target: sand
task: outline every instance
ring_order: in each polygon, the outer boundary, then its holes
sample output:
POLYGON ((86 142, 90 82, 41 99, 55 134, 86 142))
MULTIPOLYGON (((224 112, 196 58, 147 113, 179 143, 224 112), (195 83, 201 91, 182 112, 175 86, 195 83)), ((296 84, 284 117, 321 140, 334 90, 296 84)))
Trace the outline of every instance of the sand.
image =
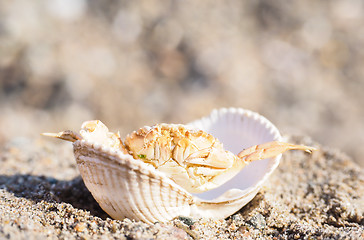
POLYGON ((223 220, 193 219, 182 216, 168 223, 156 223, 151 225, 129 219, 113 220, 101 209, 86 188, 77 170, 73 156, 71 144, 39 137, 39 139, 15 138, 3 145, 0 152, 1 165, 0 174, 0 239, 104 239, 258 239, 357 239, 364 238, 364 171, 342 152, 324 147, 306 137, 292 137, 291 141, 315 146, 320 149, 311 155, 297 150, 285 153, 279 167, 253 200, 234 215, 223 220))

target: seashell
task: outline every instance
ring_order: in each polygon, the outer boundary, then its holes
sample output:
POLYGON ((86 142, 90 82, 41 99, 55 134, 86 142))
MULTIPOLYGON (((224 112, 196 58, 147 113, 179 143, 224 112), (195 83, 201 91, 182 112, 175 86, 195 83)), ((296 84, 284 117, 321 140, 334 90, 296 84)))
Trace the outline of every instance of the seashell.
MULTIPOLYGON (((203 217, 217 219, 225 218, 236 212, 253 199, 263 184, 278 166, 281 155, 250 163, 240 171, 234 171, 235 176, 216 188, 205 192, 192 194, 184 188, 168 177, 168 172, 163 172, 156 169, 155 165, 136 159, 137 153, 131 154, 129 145, 125 147, 120 139, 119 134, 109 133, 106 127, 98 121, 84 122, 80 135, 70 131, 66 131, 59 134, 44 134, 73 142, 74 153, 80 173, 86 186, 102 209, 115 219, 130 218, 148 223, 165 222, 179 216, 188 216, 194 218, 199 218, 203 217)), ((226 108, 215 110, 208 116, 190 123, 185 126, 192 129, 199 129, 209 134, 223 143, 224 149, 236 155, 250 156, 250 146, 273 141, 281 141, 281 136, 276 127, 265 118, 256 113, 244 109, 226 108), (241 153, 243 148, 249 148, 241 153)), ((308 151, 315 150, 312 148, 296 146, 283 150, 300 149, 308 151)), ((132 139, 134 132, 128 139, 132 139)))

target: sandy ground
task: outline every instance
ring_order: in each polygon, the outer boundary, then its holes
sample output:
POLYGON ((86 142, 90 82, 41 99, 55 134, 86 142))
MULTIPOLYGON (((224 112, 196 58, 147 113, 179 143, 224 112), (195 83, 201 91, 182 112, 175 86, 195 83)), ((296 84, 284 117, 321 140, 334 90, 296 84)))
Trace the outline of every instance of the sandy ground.
POLYGON ((109 218, 100 208, 86 188, 76 168, 71 144, 43 139, 16 138, 1 147, 0 192, 0 238, 21 239, 38 239, 46 237, 52 239, 162 239, 170 238, 177 239, 292 239, 359 239, 364 237, 364 171, 347 156, 339 151, 323 147, 307 138, 295 137, 292 141, 318 147, 320 149, 312 155, 298 151, 292 151, 285 154, 279 167, 255 198, 238 212, 225 220, 193 219, 182 217, 168 223, 157 223, 150 225, 128 219, 122 221, 109 218))

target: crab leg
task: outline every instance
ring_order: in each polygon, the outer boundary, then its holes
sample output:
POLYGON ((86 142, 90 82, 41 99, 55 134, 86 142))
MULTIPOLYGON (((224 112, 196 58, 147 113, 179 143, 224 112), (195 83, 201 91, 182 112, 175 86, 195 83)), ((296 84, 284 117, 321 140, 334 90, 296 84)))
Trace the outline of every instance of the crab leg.
POLYGON ((217 169, 225 169, 230 168, 233 164, 234 157, 229 157, 226 152, 221 152, 217 151, 214 147, 209 147, 211 148, 202 149, 191 154, 185 160, 186 163, 190 164, 194 164, 206 167, 209 167, 217 169))
POLYGON ((275 141, 274 141, 262 144, 253 146, 240 152, 237 156, 241 159, 242 159, 246 162, 248 162, 274 157, 286 151, 291 150, 303 150, 310 153, 313 151, 317 150, 316 148, 304 146, 302 145, 296 145, 288 143, 275 141))
POLYGON ((42 135, 52 137, 57 138, 68 141, 73 142, 78 141, 76 140, 81 140, 82 138, 79 134, 74 132, 70 130, 66 130, 58 133, 42 133, 42 135))

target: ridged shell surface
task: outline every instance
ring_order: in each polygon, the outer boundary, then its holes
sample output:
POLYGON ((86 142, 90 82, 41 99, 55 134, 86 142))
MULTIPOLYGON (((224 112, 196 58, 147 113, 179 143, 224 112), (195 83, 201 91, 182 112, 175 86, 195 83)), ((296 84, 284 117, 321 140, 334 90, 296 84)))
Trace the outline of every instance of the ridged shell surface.
POLYGON ((86 186, 100 205, 102 209, 115 219, 122 219, 126 217, 150 223, 168 220, 180 215, 190 216, 190 206, 194 200, 190 194, 178 186, 172 181, 142 162, 136 161, 130 156, 104 148, 101 146, 83 141, 79 141, 74 143, 74 149, 78 167, 86 186))
MULTIPOLYGON (((78 167, 85 184, 103 210, 116 219, 122 219, 126 217, 150 223, 158 222, 165 222, 179 216, 204 217, 219 219, 227 217, 240 209, 254 197, 264 182, 279 164, 280 156, 251 163, 236 176, 222 186, 204 193, 192 195, 157 170, 141 161, 137 161, 130 155, 100 145, 96 143, 83 140, 74 142, 74 151, 78 167)), ((242 109, 231 108, 215 110, 208 116, 187 124, 192 128, 204 130, 220 140, 226 149, 236 154, 245 148, 262 143, 281 139, 280 135, 275 126, 266 119, 256 113, 242 109)))

